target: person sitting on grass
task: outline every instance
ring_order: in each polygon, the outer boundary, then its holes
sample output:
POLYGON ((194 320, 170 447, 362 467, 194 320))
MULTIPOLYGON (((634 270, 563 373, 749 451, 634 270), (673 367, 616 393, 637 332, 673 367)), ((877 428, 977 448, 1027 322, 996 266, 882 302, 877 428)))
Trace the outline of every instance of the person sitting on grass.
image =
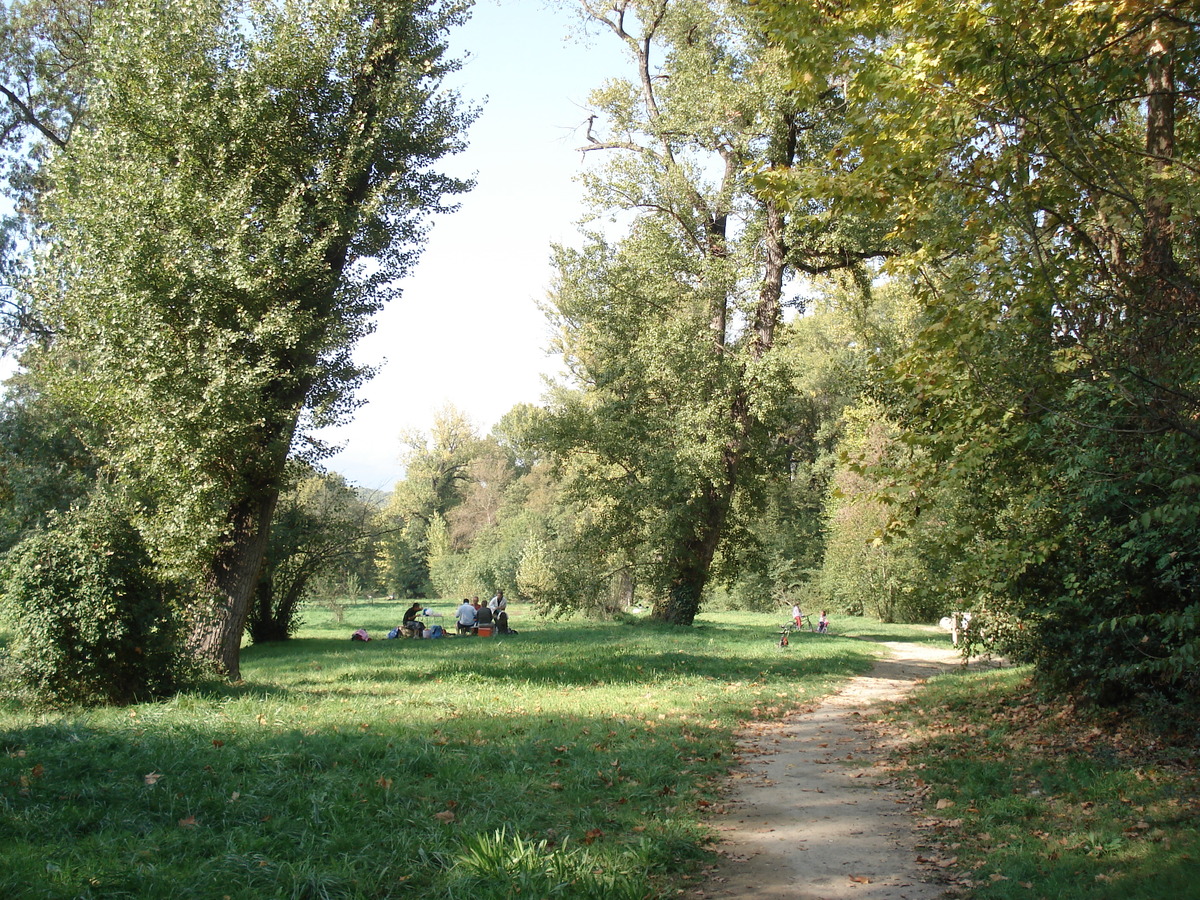
POLYGON ((476 627, 483 626, 491 626, 493 623, 493 612, 487 605, 480 605, 476 611, 476 627))
POLYGON ((403 631, 411 636, 419 637, 423 630, 423 625, 417 618, 423 609, 421 603, 414 603, 403 615, 401 627, 403 631))
POLYGON ((468 634, 472 633, 476 624, 476 610, 469 599, 464 599, 456 613, 457 628, 458 634, 468 634))
POLYGON ((497 592, 489 602, 489 606, 492 610, 494 616, 500 612, 506 611, 507 606, 507 602, 504 596, 503 590, 498 590, 497 592))

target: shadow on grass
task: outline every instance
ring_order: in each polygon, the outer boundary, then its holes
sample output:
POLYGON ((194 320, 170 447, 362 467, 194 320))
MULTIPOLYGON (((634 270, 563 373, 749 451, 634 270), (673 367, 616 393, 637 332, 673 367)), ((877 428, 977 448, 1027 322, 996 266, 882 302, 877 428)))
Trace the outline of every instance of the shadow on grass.
POLYGON ((720 754, 728 736, 717 731, 697 734, 669 721, 645 728, 615 723, 606 716, 462 716, 452 724, 409 721, 398 708, 395 720, 375 718, 358 726, 326 722, 298 728, 216 713, 199 725, 184 709, 150 723, 115 718, 102 725, 75 720, 1 730, 0 896, 20 897, 34 883, 46 897, 107 896, 170 897, 391 896, 397 883, 423 897, 451 896, 446 882, 467 839, 505 827, 517 833, 590 847, 599 864, 614 865, 622 855, 637 855, 636 871, 661 873, 699 858, 703 832, 697 817, 675 809, 725 766, 720 754))
POLYGON ((952 647, 950 634, 937 626, 902 625, 891 626, 881 623, 870 623, 863 625, 848 623, 837 633, 841 636, 878 642, 895 642, 952 647))
POLYGON ((493 638, 452 637, 436 640, 394 640, 363 642, 299 639, 279 645, 259 645, 246 654, 247 684, 229 689, 236 694, 254 696, 274 688, 257 680, 254 673, 268 670, 272 678, 297 690, 329 690, 340 684, 419 684, 432 680, 480 679, 491 684, 580 685, 640 685, 691 679, 746 683, 767 677, 794 681, 817 675, 854 675, 866 670, 875 653, 860 642, 807 633, 794 635, 789 648, 777 648, 774 633, 752 626, 703 626, 690 630, 640 624, 636 626, 602 625, 591 628, 553 628, 493 638))

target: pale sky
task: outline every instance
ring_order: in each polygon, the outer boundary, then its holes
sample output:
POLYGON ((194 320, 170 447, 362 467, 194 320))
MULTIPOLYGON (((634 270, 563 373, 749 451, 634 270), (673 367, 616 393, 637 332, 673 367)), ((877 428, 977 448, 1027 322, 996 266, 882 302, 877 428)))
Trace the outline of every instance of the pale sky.
POLYGON ((467 414, 482 434, 518 402, 538 402, 544 392, 543 375, 558 372, 558 360, 547 355, 548 325, 538 306, 550 284, 550 243, 573 241, 581 191, 572 179, 584 166, 580 151, 588 92, 609 77, 625 74, 621 50, 612 35, 599 35, 587 43, 566 39, 575 24, 567 11, 549 9, 541 0, 479 0, 469 23, 452 37, 454 56, 471 56, 455 81, 465 99, 483 102, 483 112, 468 134, 470 148, 442 167, 456 175, 475 175, 478 186, 462 198, 460 211, 437 219, 418 267, 403 283, 404 297, 379 315, 377 332, 361 343, 357 358, 382 369, 358 394, 367 402, 350 424, 320 435, 345 447, 325 465, 363 487, 388 490, 404 472, 398 460, 402 430, 428 432, 436 412, 450 403, 467 414))

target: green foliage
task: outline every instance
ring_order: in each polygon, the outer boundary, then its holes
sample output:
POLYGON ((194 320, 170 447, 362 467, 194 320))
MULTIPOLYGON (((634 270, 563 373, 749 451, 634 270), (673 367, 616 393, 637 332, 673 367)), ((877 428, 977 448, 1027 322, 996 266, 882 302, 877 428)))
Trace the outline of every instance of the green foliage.
MULTIPOLYGON (((472 118, 442 81, 458 67, 445 46, 446 31, 463 18, 464 8, 451 0, 398 4, 359 0, 316 5, 248 0, 126 0, 86 4, 86 41, 76 70, 88 111, 71 130, 69 148, 54 143, 32 146, 28 164, 37 175, 19 212, 26 217, 30 253, 23 288, 35 300, 33 314, 55 338, 29 348, 25 363, 43 373, 44 390, 74 418, 105 423, 106 433, 88 447, 145 509, 138 524, 161 568, 199 585, 190 640, 198 657, 235 677, 243 628, 287 458, 294 448, 323 452, 305 440, 308 429, 337 421, 354 407, 353 392, 370 373, 352 361, 352 349, 417 256, 427 215, 447 209, 442 199, 470 186, 432 169, 439 160, 461 148, 460 133, 472 118)), ((32 74, 51 81, 55 71, 43 67, 32 74)))
POLYGON ((121 506, 105 494, 97 494, 88 505, 53 517, 46 526, 23 540, 10 552, 5 569, 4 602, 13 633, 12 654, 19 677, 42 696, 69 702, 127 703, 146 700, 173 690, 182 671, 177 597, 174 587, 157 576, 140 535, 121 506))
POLYGON ((527 542, 523 549, 516 575, 517 588, 521 595, 530 599, 536 604, 549 607, 548 601, 556 587, 555 568, 552 564, 552 557, 545 543, 536 537, 527 542))
POLYGON ((95 424, 72 419, 62 407, 54 404, 38 389, 36 375, 24 372, 5 383, 0 401, 0 551, 7 550, 30 530, 45 525, 49 514, 56 511, 63 512, 86 496, 93 486, 98 462, 79 434, 100 431, 95 424))
MULTIPOLYGON (((921 303, 918 336, 879 390, 905 450, 873 467, 870 476, 893 513, 884 541, 920 556, 941 609, 974 608, 980 616, 978 636, 1038 662, 1039 674, 1053 684, 1103 701, 1186 697, 1195 691, 1198 581, 1193 534, 1200 384, 1196 363, 1197 190, 1200 125, 1193 97, 1200 70, 1196 24, 1157 7, 1134 4, 1015 3, 1005 15, 992 4, 862 3, 832 15, 823 4, 766 2, 755 7, 790 50, 799 90, 844 90, 847 128, 831 155, 848 166, 802 186, 831 202, 896 221, 897 246, 912 248, 888 261, 893 276, 910 280, 921 303)), ((766 178, 787 191, 783 175, 766 178)))
POLYGON ((318 472, 304 463, 293 461, 289 487, 281 497, 272 520, 270 540, 246 626, 253 642, 291 638, 298 626, 301 602, 320 585, 338 597, 354 597, 375 586, 375 554, 379 523, 376 506, 361 499, 340 475, 318 472))
MULTIPOLYGON (((436 413, 430 436, 415 432, 405 436, 405 451, 402 457, 406 477, 396 485, 384 509, 384 518, 389 527, 381 542, 379 557, 381 576, 391 593, 403 597, 415 597, 461 595, 456 576, 434 580, 432 572, 434 560, 444 558, 456 548, 447 519, 455 508, 463 504, 471 487, 479 482, 471 470, 473 462, 484 453, 485 447, 475 429, 464 413, 450 405, 436 413)), ((459 544, 470 542, 460 538, 459 544)))
POLYGON ((595 217, 612 216, 621 227, 587 234, 582 249, 556 249, 558 278, 548 307, 572 381, 554 397, 545 442, 561 464, 568 496, 582 513, 572 536, 575 556, 594 558, 592 596, 602 591, 612 573, 633 569, 640 592, 653 601, 656 618, 690 624, 714 578, 730 583, 742 573, 759 586, 786 569, 782 545, 763 550, 770 532, 753 524, 777 484, 791 475, 779 445, 792 409, 788 358, 774 349, 785 306, 803 304, 789 293, 791 276, 853 269, 880 252, 886 228, 863 219, 853 222, 816 198, 794 203, 758 172, 777 172, 798 180, 829 167, 827 153, 842 128, 842 99, 836 90, 818 96, 794 91, 784 59, 743 4, 691 0, 620 5, 583 4, 586 16, 626 43, 633 71, 629 78, 611 79, 594 92, 585 149, 600 161, 584 178, 595 217))
POLYGON ((898 431, 881 404, 863 401, 843 412, 844 432, 839 448, 842 460, 832 475, 824 558, 813 585, 811 603, 856 615, 866 614, 888 622, 930 622, 940 617, 938 592, 930 588, 931 579, 924 548, 908 536, 889 535, 893 520, 892 508, 881 496, 881 485, 872 479, 870 471, 898 453, 898 431))

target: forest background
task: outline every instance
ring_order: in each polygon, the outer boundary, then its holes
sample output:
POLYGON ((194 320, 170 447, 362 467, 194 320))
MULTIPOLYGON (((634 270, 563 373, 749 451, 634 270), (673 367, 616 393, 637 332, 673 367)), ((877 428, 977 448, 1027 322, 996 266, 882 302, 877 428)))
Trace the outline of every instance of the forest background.
POLYGON ((597 36, 623 49, 629 68, 598 76, 583 143, 588 218, 573 241, 552 247, 554 280, 544 308, 566 373, 542 404, 517 405, 483 436, 453 407, 406 444, 404 480, 384 499, 323 470, 315 429, 347 417, 367 373, 351 352, 420 250, 425 219, 471 186, 435 168, 467 141, 473 112, 444 81, 458 66, 444 36, 466 10, 443 4, 172 2, 28 2, 4 4, 5 183, 14 204, 5 241, 6 327, 23 365, 4 393, 1 511, 14 672, 51 695, 117 700, 172 691, 197 663, 236 678, 242 637, 277 641, 294 632, 304 599, 374 593, 446 598, 504 590, 545 612, 607 615, 641 604, 659 621, 687 627, 703 606, 824 609, 916 622, 970 610, 972 639, 1036 664, 1042 678, 1099 701, 1172 705, 1196 696, 1198 637, 1197 302, 1197 20, 1183 3, 853 4, 620 0, 573 7, 597 36))

